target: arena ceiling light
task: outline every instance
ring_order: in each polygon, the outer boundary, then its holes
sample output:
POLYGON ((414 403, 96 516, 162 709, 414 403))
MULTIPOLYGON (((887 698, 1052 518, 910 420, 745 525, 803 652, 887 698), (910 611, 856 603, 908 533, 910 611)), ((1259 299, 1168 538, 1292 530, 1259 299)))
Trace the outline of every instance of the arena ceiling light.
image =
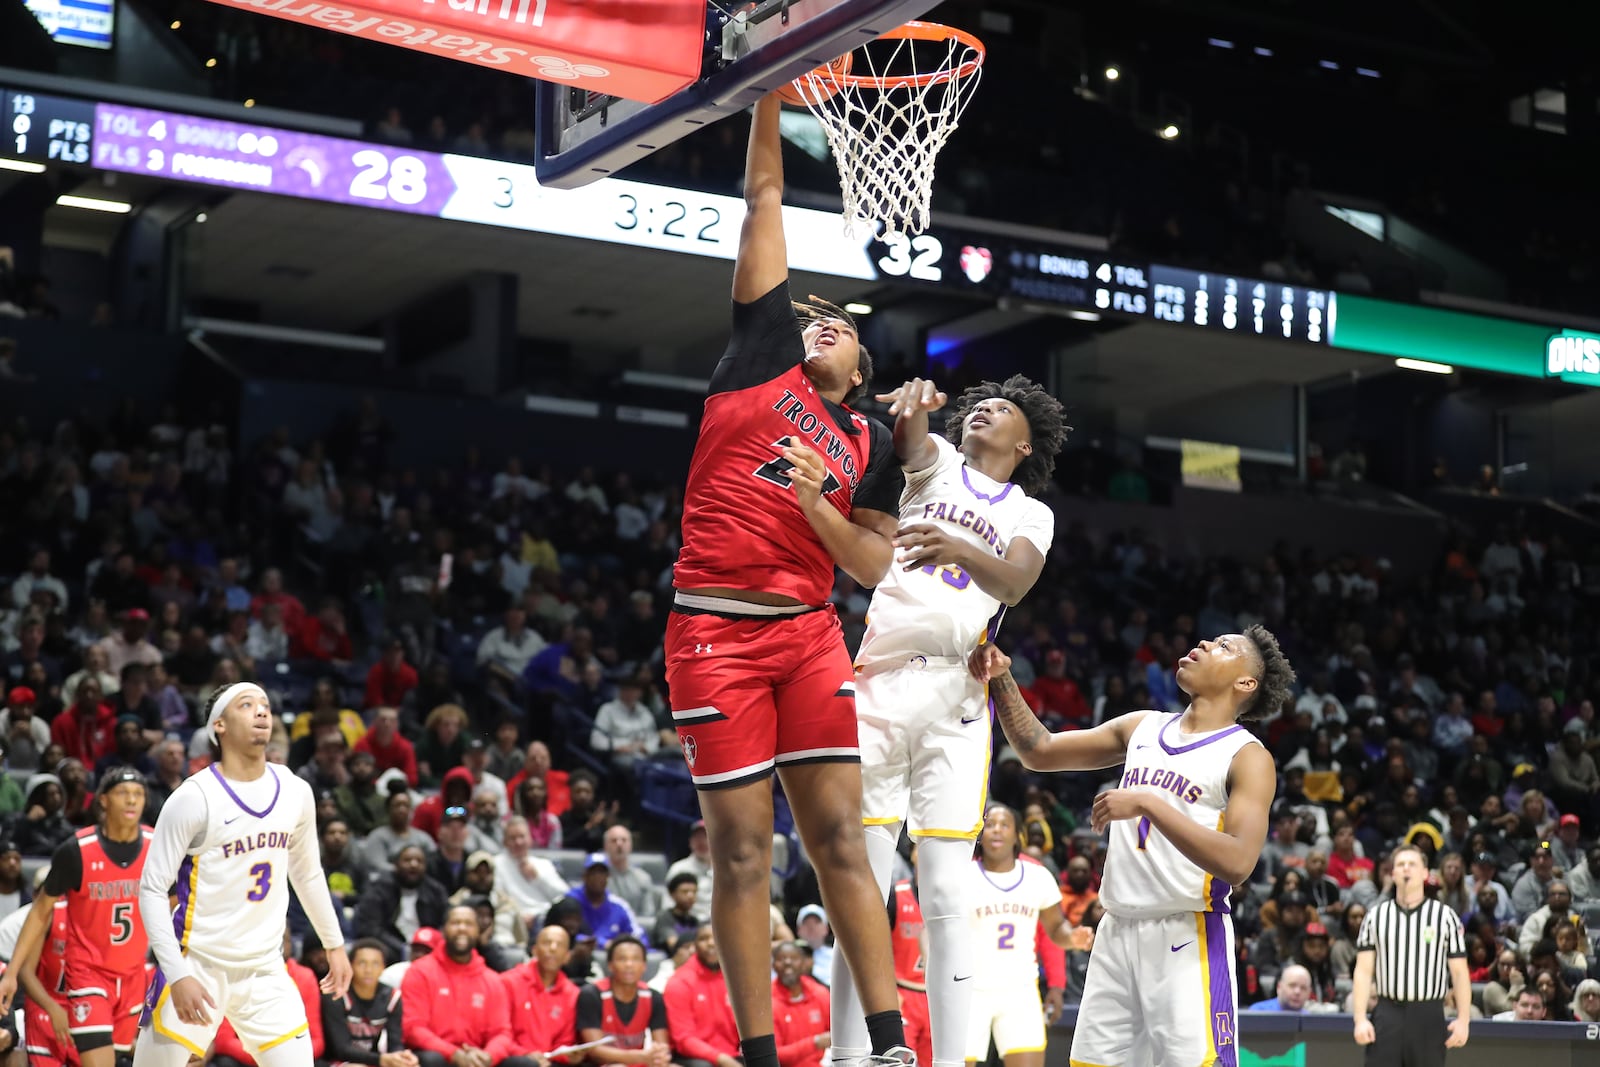
POLYGON ((1178 126, 1174 124, 1168 124, 1158 131, 1161 138, 1167 140, 1174 140, 1178 138, 1181 132, 1178 126))
POLYGON ((13 159, 0 158, 0 170, 7 170, 30 174, 40 174, 46 171, 46 166, 37 162, 13 159))
POLYGON ((1104 72, 1105 79, 1112 82, 1117 81, 1121 75, 1120 69, 1115 66, 1108 66, 1104 72))
POLYGON ((1448 375, 1454 373, 1454 368, 1450 365, 1442 363, 1411 358, 1402 357, 1395 360, 1395 364, 1398 368, 1428 373, 1448 375))
POLYGON ((843 304, 843 310, 852 315, 868 315, 873 312, 873 308, 870 304, 858 301, 854 301, 843 304))
POLYGON ((132 211, 133 206, 129 203, 68 194, 62 194, 56 200, 56 204, 60 206, 71 207, 108 213, 126 214, 132 211))

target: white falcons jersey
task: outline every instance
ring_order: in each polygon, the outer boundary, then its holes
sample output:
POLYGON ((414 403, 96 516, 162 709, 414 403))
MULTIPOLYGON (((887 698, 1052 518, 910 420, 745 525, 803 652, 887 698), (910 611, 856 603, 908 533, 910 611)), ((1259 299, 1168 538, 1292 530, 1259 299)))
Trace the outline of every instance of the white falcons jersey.
POLYGON ((1036 987, 1039 975, 1037 952, 1038 923, 1042 912, 1061 903, 1061 892, 1054 878, 1043 865, 1019 857, 1009 872, 988 871, 979 859, 970 864, 964 895, 975 952, 973 957, 976 987, 984 989, 1014 989, 1036 987))
POLYGON ((314 800, 308 785, 283 767, 267 763, 267 773, 276 778, 276 787, 265 793, 265 806, 257 810, 249 809, 215 763, 185 780, 167 804, 204 803, 207 814, 203 830, 187 849, 176 879, 178 903, 172 919, 183 951, 226 965, 243 965, 282 960, 282 941, 288 908, 291 849, 298 836, 314 832, 314 800), (187 795, 196 789, 204 799, 187 795))
MULTIPOLYGON (((857 666, 914 655, 966 658, 984 639, 989 625, 1001 611, 1002 603, 982 590, 965 571, 956 566, 928 567, 908 572, 896 561, 872 596, 857 666)), ((1027 496, 1016 484, 997 482, 969 467, 955 447, 942 437, 930 435, 938 450, 937 462, 922 471, 907 472, 899 512, 900 525, 933 524, 997 557, 1004 557, 1013 538, 1025 538, 1042 554, 1047 554, 1053 540, 1054 515, 1048 506, 1027 496)))
MULTIPOLYGON (((1260 742, 1241 724, 1193 736, 1179 731, 1182 714, 1146 713, 1131 736, 1119 786, 1149 793, 1207 829, 1221 830, 1228 799, 1228 779, 1234 756, 1245 746, 1260 742)), ((1180 913, 1227 912, 1231 886, 1200 869, 1144 818, 1113 822, 1100 893, 1101 904, 1115 917, 1150 918, 1180 913)))

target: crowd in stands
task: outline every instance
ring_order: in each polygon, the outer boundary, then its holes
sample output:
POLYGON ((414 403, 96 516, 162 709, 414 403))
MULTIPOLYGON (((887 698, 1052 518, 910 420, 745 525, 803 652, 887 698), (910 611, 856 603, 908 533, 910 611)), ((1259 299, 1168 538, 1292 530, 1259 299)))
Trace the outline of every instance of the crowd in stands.
MULTIPOLYGON (((279 724, 268 752, 314 787, 327 881, 357 954, 358 985, 341 1005, 322 1005, 325 1042, 382 1034, 392 1015, 419 1064, 483 1067, 619 1028, 665 1029, 679 1063, 737 1054, 707 919, 713 887, 705 833, 690 810, 645 815, 647 781, 684 774, 667 707, 660 652, 681 503, 680 487, 513 458, 492 465, 474 453, 431 470, 396 469, 389 456, 396 431, 369 400, 317 440, 295 441, 284 431, 234 451, 211 423, 124 408, 108 419, 0 426, 0 747, 0 931, 17 925, 31 892, 24 869, 92 819, 95 777, 123 763, 149 776, 151 821, 179 783, 209 760, 196 708, 215 687, 251 677, 271 691, 279 724), (483 993, 484 1017, 440 1007, 439 988, 483 993), (672 866, 634 851, 635 835, 676 858, 672 866)), ((1388 854, 1401 842, 1420 844, 1435 866, 1439 891, 1463 917, 1483 1013, 1559 1019, 1600 1017, 1600 956, 1589 927, 1600 921, 1600 727, 1595 718, 1600 552, 1527 527, 1457 540, 1431 574, 1404 578, 1368 559, 1322 559, 1283 546, 1261 559, 1181 557, 1144 534, 1063 523, 1040 585, 1008 618, 1003 641, 1024 694, 1052 729, 1082 729, 1137 708, 1182 709, 1171 666, 1199 638, 1262 621, 1278 633, 1304 684, 1262 731, 1282 773, 1271 837, 1253 880, 1233 891, 1243 1003, 1290 1010, 1342 1004, 1361 915, 1388 889, 1388 854)), ((1001 748, 991 793, 1023 814, 1027 854, 1059 875, 1068 917, 1095 926, 1104 846, 1084 816, 1105 775, 1032 777, 1001 748)), ((797 1066, 820 1054, 832 948, 826 916, 797 841, 783 838, 792 859, 772 879, 776 988, 797 1066)), ((863 629, 868 595, 842 577, 834 595, 852 643, 863 629)), ((322 956, 297 906, 290 927, 312 974, 322 956)), ((1068 954, 1068 1002, 1080 992, 1088 957, 1068 954)), ((660 1067, 660 1043, 611 1051, 660 1067)), ((346 1060, 409 1067, 391 1047, 375 1059, 346 1060)))

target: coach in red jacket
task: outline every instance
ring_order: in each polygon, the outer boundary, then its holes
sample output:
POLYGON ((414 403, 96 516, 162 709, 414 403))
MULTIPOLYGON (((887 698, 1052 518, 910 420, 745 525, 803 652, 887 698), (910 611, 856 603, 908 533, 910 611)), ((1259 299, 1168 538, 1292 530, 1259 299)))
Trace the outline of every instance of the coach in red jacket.
POLYGON ((571 955, 571 939, 565 927, 553 924, 543 927, 534 941, 534 959, 499 976, 505 987, 510 1007, 514 1052, 520 1056, 548 1055, 552 1050, 576 1043, 577 1001, 581 990, 562 972, 571 955))
POLYGON ((507 990, 499 975, 489 969, 474 948, 478 938, 477 913, 471 905, 460 905, 450 908, 442 931, 446 948, 411 962, 402 983, 403 1033, 406 1047, 414 1051, 423 1067, 537 1067, 537 1060, 517 1054, 507 990))
POLYGON ((669 1032, 676 1055, 674 1061, 683 1067, 739 1067, 740 1042, 711 925, 707 922, 697 929, 694 945, 695 953, 668 981, 665 993, 669 1032))
POLYGON ((820 1067, 823 1054, 831 1046, 830 994, 828 988, 803 972, 804 957, 796 944, 786 941, 774 950, 773 1014, 780 1067, 820 1067))

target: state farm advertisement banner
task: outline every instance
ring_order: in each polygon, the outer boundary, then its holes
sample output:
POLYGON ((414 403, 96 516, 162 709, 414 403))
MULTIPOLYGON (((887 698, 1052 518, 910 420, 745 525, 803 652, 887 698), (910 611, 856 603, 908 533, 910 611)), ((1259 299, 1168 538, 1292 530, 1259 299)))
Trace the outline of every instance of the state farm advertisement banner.
POLYGON ((319 0, 212 0, 219 3, 341 33, 642 102, 655 103, 690 85, 699 77, 705 30, 705 0, 362 0, 324 3, 319 0))

